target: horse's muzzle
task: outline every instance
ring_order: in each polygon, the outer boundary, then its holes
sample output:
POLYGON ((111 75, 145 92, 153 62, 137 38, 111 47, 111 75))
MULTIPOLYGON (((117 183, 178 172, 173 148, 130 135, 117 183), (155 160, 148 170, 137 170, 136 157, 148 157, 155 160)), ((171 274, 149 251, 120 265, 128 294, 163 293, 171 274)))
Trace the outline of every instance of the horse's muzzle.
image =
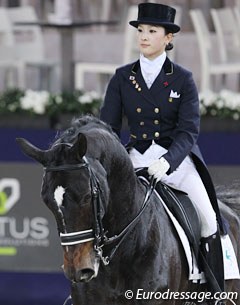
POLYGON ((70 280, 76 282, 88 282, 92 279, 96 277, 98 273, 100 261, 96 254, 96 253, 93 249, 93 245, 91 241, 87 243, 74 246, 70 246, 66 249, 64 249, 64 265, 63 269, 66 276, 70 280))
POLYGON ((96 271, 90 268, 86 268, 81 270, 80 269, 77 273, 76 280, 78 282, 88 282, 92 279, 97 276, 96 272, 94 272, 96 271))

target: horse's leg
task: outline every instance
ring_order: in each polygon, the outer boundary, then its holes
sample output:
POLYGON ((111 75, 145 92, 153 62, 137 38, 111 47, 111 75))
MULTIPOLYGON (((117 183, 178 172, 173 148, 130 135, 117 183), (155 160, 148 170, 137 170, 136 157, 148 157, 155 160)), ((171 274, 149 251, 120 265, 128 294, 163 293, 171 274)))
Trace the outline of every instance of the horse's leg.
MULTIPOLYGON (((226 287, 226 292, 231 292, 235 294, 237 294, 237 296, 232 295, 230 298, 235 304, 240 305, 240 280, 238 279, 234 279, 236 280, 231 280, 225 281, 226 287)), ((232 223, 231 228, 231 233, 229 234, 234 247, 235 252, 237 257, 237 261, 240 262, 240 244, 239 242, 240 240, 239 235, 238 237, 240 230, 238 233, 237 231, 239 230, 236 225, 235 227, 232 223)))
MULTIPOLYGON (((226 292, 230 293, 232 293, 228 295, 229 299, 234 302, 233 304, 240 305, 240 280, 229 280, 225 282, 226 284, 226 292)), ((230 302, 226 304, 232 304, 230 302)))
MULTIPOLYGON (((230 238, 232 242, 237 259, 239 265, 240 263, 240 215, 237 215, 234 213, 232 211, 229 207, 224 204, 221 203, 220 206, 221 206, 221 210, 223 213, 223 215, 227 220, 230 226, 229 235, 230 238)), ((226 287, 226 292, 230 292, 237 293, 237 300, 233 299, 231 300, 233 301, 238 305, 240 305, 240 279, 235 279, 237 280, 231 280, 225 281, 226 287)))

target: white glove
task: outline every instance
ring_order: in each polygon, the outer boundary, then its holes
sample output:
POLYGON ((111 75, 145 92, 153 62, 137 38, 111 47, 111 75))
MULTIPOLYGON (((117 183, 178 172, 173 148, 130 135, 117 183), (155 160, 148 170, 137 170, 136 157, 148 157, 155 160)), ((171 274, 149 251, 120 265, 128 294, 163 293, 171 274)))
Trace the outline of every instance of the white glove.
POLYGON ((170 167, 170 165, 167 160, 163 157, 159 158, 161 159, 156 160, 149 166, 148 171, 149 175, 154 177, 157 181, 157 182, 161 180, 162 178, 166 173, 170 167))

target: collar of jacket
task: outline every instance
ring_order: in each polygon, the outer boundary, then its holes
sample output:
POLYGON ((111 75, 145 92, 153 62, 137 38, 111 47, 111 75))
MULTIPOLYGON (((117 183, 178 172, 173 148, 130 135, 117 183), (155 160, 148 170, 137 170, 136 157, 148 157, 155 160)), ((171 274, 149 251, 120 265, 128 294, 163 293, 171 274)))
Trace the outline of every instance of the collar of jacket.
POLYGON ((135 62, 130 66, 131 68, 130 73, 125 74, 125 76, 128 80, 129 84, 140 94, 151 103, 155 105, 155 106, 159 104, 159 98, 158 98, 162 91, 163 90, 169 87, 174 80, 179 77, 178 73, 174 73, 174 64, 170 61, 168 57, 167 57, 165 61, 162 69, 160 73, 155 80, 150 89, 148 89, 146 84, 141 73, 140 65, 140 61, 139 60, 135 62))
MULTIPOLYGON (((174 71, 173 67, 173 63, 170 61, 168 57, 167 57, 163 65, 163 69, 166 75, 172 75, 174 71)), ((131 71, 135 75, 140 67, 140 60, 137 60, 133 65, 131 71)))

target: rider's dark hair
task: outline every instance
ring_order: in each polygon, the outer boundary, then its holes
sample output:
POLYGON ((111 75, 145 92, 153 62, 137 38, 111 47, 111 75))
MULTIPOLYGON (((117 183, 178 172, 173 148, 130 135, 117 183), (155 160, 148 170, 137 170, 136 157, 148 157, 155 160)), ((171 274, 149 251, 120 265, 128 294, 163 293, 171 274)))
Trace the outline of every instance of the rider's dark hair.
MULTIPOLYGON (((173 43, 170 42, 166 45, 165 50, 168 51, 172 50, 174 46, 173 43)), ((172 34, 174 33, 170 30, 166 28, 165 29, 165 35, 169 35, 167 34, 172 33, 172 34)))

